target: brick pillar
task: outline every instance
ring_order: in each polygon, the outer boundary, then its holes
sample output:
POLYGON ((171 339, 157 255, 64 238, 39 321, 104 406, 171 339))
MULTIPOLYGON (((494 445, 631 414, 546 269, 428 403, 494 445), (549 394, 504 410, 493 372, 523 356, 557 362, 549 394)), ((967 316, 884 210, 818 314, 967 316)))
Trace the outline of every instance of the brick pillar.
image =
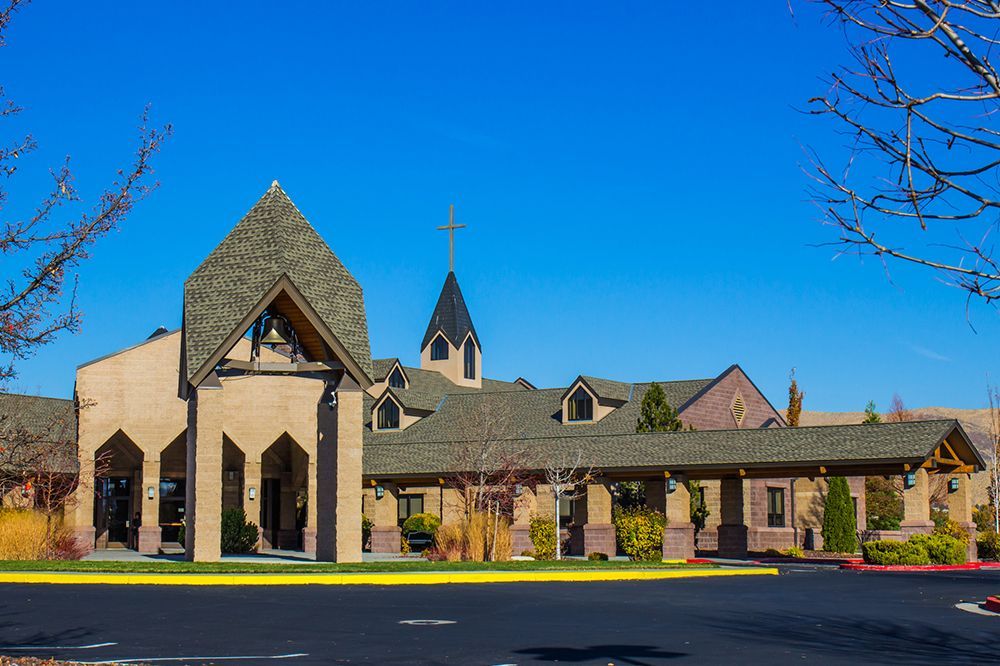
POLYGON ((242 504, 248 521, 258 525, 258 540, 256 546, 257 550, 262 547, 262 521, 261 508, 262 476, 260 459, 246 459, 244 463, 244 486, 242 504), (254 498, 250 498, 251 489, 253 489, 254 498))
POLYGON ((908 538, 911 534, 926 533, 932 533, 934 524, 930 517, 929 481, 927 471, 921 468, 915 471, 915 485, 903 491, 904 518, 900 524, 903 535, 908 538))
POLYGON ((380 483, 384 490, 382 499, 376 499, 374 494, 370 496, 371 502, 370 508, 366 508, 368 518, 372 521, 371 552, 376 553, 400 553, 401 530, 398 524, 398 490, 394 483, 380 483))
POLYGON ((720 513, 721 523, 718 529, 718 552, 720 557, 740 559, 747 558, 747 539, 748 529, 745 523, 744 490, 744 483, 740 477, 722 479, 720 485, 720 513))
POLYGON ((612 503, 610 490, 605 483, 587 484, 585 496, 585 501, 580 504, 583 506, 582 527, 582 555, 588 555, 594 552, 601 552, 611 556, 615 555, 616 551, 615 529, 612 523, 611 512, 612 503))
POLYGON ((361 504, 363 412, 363 393, 354 380, 345 374, 336 391, 336 405, 332 407, 322 400, 317 406, 318 441, 317 446, 317 482, 316 559, 320 561, 357 562, 361 560, 361 504))
POLYGON ((676 560, 693 558, 695 554, 694 527, 690 517, 690 491, 685 481, 676 478, 676 488, 671 493, 667 491, 668 482, 665 478, 645 483, 647 505, 663 513, 667 519, 667 524, 664 530, 662 550, 664 559, 676 560))
POLYGON ((78 451, 81 474, 87 474, 89 478, 81 479, 81 483, 74 494, 74 501, 70 509, 70 524, 78 542, 85 548, 88 553, 94 551, 96 538, 95 517, 95 508, 96 480, 94 476, 94 464, 95 452, 83 445, 84 433, 81 427, 78 451))
POLYGON ((307 467, 308 478, 307 485, 306 525, 303 531, 303 551, 307 553, 316 553, 316 545, 317 503, 315 499, 317 490, 317 478, 316 465, 314 457, 310 457, 307 467))
POLYGON ((978 554, 976 541, 977 531, 976 525, 972 518, 971 485, 968 475, 961 474, 950 477, 958 480, 958 490, 948 492, 948 498, 949 518, 957 522, 968 532, 970 537, 967 552, 967 558, 970 563, 978 560, 978 554))
POLYGON ((159 525, 159 494, 160 460, 149 460, 150 456, 146 454, 142 465, 141 502, 141 524, 138 530, 138 539, 137 550, 141 553, 158 553, 161 545, 161 529, 159 525), (153 488, 153 495, 150 499, 149 488, 153 488))
POLYGON ((203 386, 192 391, 188 399, 188 409, 185 532, 186 560, 208 562, 219 561, 221 554, 222 466, 224 397, 223 389, 203 386))
POLYGON ((512 555, 519 555, 523 552, 533 550, 533 545, 530 538, 530 520, 532 515, 537 512, 537 498, 534 490, 523 485, 522 495, 514 500, 514 519, 511 527, 512 539, 512 555))

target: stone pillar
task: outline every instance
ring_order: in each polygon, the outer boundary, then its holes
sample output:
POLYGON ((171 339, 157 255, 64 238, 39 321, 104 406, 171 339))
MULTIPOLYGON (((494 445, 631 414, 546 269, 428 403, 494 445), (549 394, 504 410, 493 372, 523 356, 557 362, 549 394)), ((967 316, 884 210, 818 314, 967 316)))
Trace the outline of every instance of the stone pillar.
POLYGON ((611 512, 612 506, 611 494, 607 485, 603 483, 593 483, 586 486, 585 501, 577 505, 582 507, 582 550, 581 555, 588 555, 594 552, 601 552, 613 557, 616 553, 616 543, 614 526, 612 522, 611 512))
POLYGON ((930 517, 929 481, 927 471, 921 468, 915 471, 915 483, 912 487, 907 489, 904 482, 903 500, 904 518, 899 525, 905 539, 914 534, 923 533, 929 534, 933 532, 934 524, 930 517))
POLYGON ((260 459, 246 459, 244 463, 244 486, 242 502, 248 521, 258 525, 258 540, 255 548, 262 548, 262 519, 261 508, 262 476, 260 459), (253 493, 253 500, 250 496, 251 488, 253 493))
POLYGON ((81 474, 86 474, 90 477, 82 480, 74 495, 75 499, 70 514, 72 528, 78 542, 85 548, 87 553, 94 551, 96 538, 95 517, 95 500, 97 480, 94 475, 94 461, 96 453, 92 450, 86 449, 81 441, 78 452, 81 474))
POLYGON ((363 393, 355 381, 345 374, 335 393, 336 405, 331 407, 322 399, 317 406, 317 484, 316 559, 320 561, 357 562, 361 560, 361 507, 363 412, 363 393))
POLYGON ((664 530, 662 550, 664 559, 675 560, 684 560, 695 557, 694 528, 690 515, 690 492, 686 482, 676 478, 676 489, 672 492, 667 492, 668 480, 656 479, 645 484, 647 505, 663 513, 667 519, 667 524, 664 530))
POLYGON ((317 481, 316 465, 313 457, 310 457, 307 468, 308 477, 307 484, 306 525, 303 532, 303 550, 307 553, 316 553, 316 547, 317 501, 316 503, 317 481))
POLYGON ((949 518, 957 522, 970 536, 967 552, 967 558, 970 563, 978 560, 978 554, 976 541, 977 531, 976 524, 972 519, 971 484, 968 475, 958 474, 949 478, 958 480, 958 489, 954 491, 949 490, 947 498, 948 500, 949 518))
POLYGON ((725 558, 744 559, 747 555, 747 539, 748 529, 745 523, 744 490, 743 478, 722 478, 720 485, 720 513, 721 523, 718 529, 718 552, 720 557, 725 558))
POLYGON ((371 553, 399 553, 401 542, 401 530, 398 524, 398 489, 393 483, 380 483, 384 490, 382 499, 377 499, 372 495, 371 509, 367 515, 372 522, 371 553))
POLYGON ((527 486, 523 486, 522 494, 514 500, 514 520, 511 528, 512 538, 512 555, 519 555, 523 552, 533 550, 533 545, 530 538, 530 518, 536 512, 537 502, 535 491, 527 486))
POLYGON ((186 559, 190 561, 208 562, 219 561, 221 553, 222 467, 224 396, 222 387, 201 387, 194 389, 188 399, 188 409, 185 532, 186 559))
POLYGON ((138 539, 137 550, 141 553, 158 553, 161 545, 161 529, 159 525, 159 508, 160 496, 159 492, 160 464, 159 459, 149 460, 150 456, 146 455, 142 464, 141 503, 141 522, 138 532, 138 539), (153 488, 152 499, 149 495, 149 488, 153 488))

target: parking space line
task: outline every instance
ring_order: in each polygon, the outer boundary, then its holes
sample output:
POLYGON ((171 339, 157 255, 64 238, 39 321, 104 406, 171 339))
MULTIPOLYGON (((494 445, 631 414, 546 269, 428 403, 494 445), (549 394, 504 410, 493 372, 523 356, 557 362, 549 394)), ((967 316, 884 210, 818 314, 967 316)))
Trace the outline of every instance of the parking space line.
POLYGON ((172 657, 149 657, 119 658, 97 661, 79 661, 80 664, 96 665, 138 663, 174 661, 187 662, 204 662, 228 660, 242 660, 287 659, 308 656, 308 653, 292 653, 280 655, 240 655, 218 656, 194 656, 172 657))
POLYGON ((6 646, 0 645, 0 651, 21 651, 44 650, 78 650, 93 649, 118 645, 116 642, 107 642, 77 646, 37 646, 33 645, 13 646, 6 646))

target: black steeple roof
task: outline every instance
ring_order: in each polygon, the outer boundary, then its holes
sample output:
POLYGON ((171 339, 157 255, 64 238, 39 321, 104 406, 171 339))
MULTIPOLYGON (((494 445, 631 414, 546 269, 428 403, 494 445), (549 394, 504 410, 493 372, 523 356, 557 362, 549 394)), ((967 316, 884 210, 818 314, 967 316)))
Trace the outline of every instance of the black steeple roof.
POLYGON ((482 348, 467 308, 454 272, 449 272, 447 276, 421 345, 421 349, 426 348, 440 330, 457 349, 462 344, 470 331, 481 351, 482 348))

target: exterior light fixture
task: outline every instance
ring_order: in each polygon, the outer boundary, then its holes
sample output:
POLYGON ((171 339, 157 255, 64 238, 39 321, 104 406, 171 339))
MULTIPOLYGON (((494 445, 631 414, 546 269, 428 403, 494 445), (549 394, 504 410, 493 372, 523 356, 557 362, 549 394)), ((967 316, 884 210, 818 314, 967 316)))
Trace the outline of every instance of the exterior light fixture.
POLYGON ((620 487, 619 482, 613 482, 607 485, 612 495, 618 495, 620 487))
POLYGON ((385 490, 384 486, 380 485, 375 485, 375 496, 377 500, 381 500, 384 496, 385 490))
POLYGON ((916 484, 916 473, 911 471, 904 474, 903 478, 904 484, 904 489, 908 489, 913 488, 916 484))
POLYGON ((256 487, 252 486, 250 486, 248 490, 248 496, 250 501, 254 501, 256 497, 256 487))
POLYGON ((677 487, 677 483, 676 479, 672 478, 668 478, 666 481, 666 489, 667 493, 671 493, 675 492, 677 487))
POLYGON ((155 490, 153 486, 149 486, 147 489, 147 498, 151 500, 155 498, 155 490))
POLYGON ((227 472, 228 478, 230 481, 235 480, 236 476, 236 472, 234 470, 230 470, 227 472))
POLYGON ((514 485, 514 488, 513 493, 515 497, 520 497, 523 493, 523 488, 522 484, 518 483, 514 485))
POLYGON ((959 489, 959 478, 950 478, 948 484, 948 491, 951 493, 957 492, 959 489))

